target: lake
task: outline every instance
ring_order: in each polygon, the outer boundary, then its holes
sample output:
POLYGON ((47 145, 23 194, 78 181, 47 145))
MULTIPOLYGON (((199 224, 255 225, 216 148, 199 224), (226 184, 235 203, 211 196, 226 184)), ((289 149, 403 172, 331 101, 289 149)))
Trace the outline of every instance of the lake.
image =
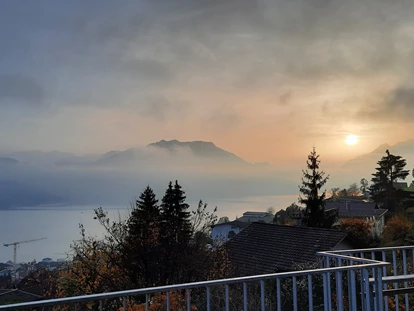
MULTIPOLYGON (((2 243, 8 243, 45 237, 48 239, 22 244, 17 249, 17 262, 39 261, 46 257, 54 259, 66 258, 66 253, 70 251, 70 244, 75 240, 80 238, 79 223, 83 224, 88 235, 101 237, 104 232, 97 221, 93 219, 94 215, 94 209, 101 205, 94 206, 70 206, 48 207, 31 207, 9 210, 0 210, 0 262, 5 262, 13 259, 13 247, 4 247, 2 243)), ((269 196, 251 197, 223 200, 208 200, 209 207, 218 206, 218 216, 227 216, 232 220, 241 216, 246 211, 266 211, 268 207, 274 207, 276 211, 286 207, 297 200, 297 195, 279 195, 277 196, 269 196)), ((129 206, 103 206, 104 210, 107 210, 112 219, 116 219, 120 216, 127 217, 130 210, 129 206)), ((188 202, 192 206, 196 206, 196 202, 188 202)))

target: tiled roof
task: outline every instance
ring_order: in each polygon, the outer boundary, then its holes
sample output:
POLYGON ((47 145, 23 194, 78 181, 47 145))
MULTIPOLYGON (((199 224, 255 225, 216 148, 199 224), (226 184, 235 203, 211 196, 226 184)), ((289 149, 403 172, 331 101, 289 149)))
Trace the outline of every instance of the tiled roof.
POLYGON ((226 244, 228 252, 229 259, 239 271, 237 271, 239 274, 246 275, 273 273, 277 271, 283 271, 292 270, 296 264, 301 264, 309 262, 315 262, 316 258, 316 252, 331 250, 347 237, 347 233, 342 231, 337 230, 303 227, 286 226, 261 223, 253 223, 241 232, 226 244))
POLYGON ((372 202, 326 202, 325 208, 329 209, 336 208, 338 209, 338 218, 350 217, 348 218, 357 217, 379 217, 386 213, 387 209, 375 209, 376 203, 372 202), (348 209, 347 207, 348 204, 348 209))

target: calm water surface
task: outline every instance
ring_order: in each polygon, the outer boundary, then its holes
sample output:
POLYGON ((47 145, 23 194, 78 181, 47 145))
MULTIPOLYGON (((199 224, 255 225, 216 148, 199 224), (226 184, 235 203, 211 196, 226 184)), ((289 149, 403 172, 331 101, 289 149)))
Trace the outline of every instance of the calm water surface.
MULTIPOLYGON (((46 257, 57 259, 66 257, 66 253, 70 251, 70 243, 80 238, 79 223, 84 224, 87 234, 95 236, 102 236, 103 230, 94 218, 94 210, 98 206, 71 206, 49 207, 32 207, 16 210, 0 210, 0 262, 5 262, 13 259, 13 247, 4 247, 2 243, 8 243, 44 237, 48 239, 22 244, 18 247, 17 256, 17 262, 27 262, 34 259, 39 261, 46 257)), ((209 200, 209 207, 218 206, 218 216, 227 216, 231 219, 239 217, 246 211, 264 211, 272 205, 276 211, 287 206, 297 200, 297 195, 250 197, 231 200, 209 200)), ((108 212, 112 219, 124 218, 128 216, 131 207, 125 206, 102 206, 108 212)), ((189 202, 192 207, 197 202, 189 202)))

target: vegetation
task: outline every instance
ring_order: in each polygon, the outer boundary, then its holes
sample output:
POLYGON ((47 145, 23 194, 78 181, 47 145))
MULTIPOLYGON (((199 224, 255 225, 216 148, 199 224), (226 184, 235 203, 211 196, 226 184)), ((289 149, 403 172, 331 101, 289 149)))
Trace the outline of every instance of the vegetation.
POLYGON ((408 218, 404 215, 393 215, 387 222, 384 228, 383 235, 384 243, 393 243, 399 245, 404 245, 412 230, 412 225, 408 218))
POLYGON ((291 225, 294 217, 302 212, 301 208, 295 203, 293 203, 287 207, 286 210, 282 209, 275 214, 275 217, 273 222, 276 224, 285 225, 291 225))
POLYGON ((320 162, 319 157, 316 152, 314 147, 308 156, 307 165, 307 170, 303 170, 302 184, 299 188, 302 195, 299 198, 299 202, 305 206, 303 219, 304 225, 311 227, 315 227, 330 228, 335 223, 337 216, 336 214, 329 214, 325 213, 325 199, 326 193, 324 190, 320 196, 319 192, 326 183, 329 177, 330 176, 325 176, 325 172, 319 170, 319 166, 320 162))
POLYGON ((374 240, 375 238, 372 231, 372 223, 363 219, 356 219, 348 218, 350 219, 345 219, 340 222, 338 229, 345 231, 349 233, 367 246, 373 246, 374 240))
POLYGON ((369 189, 373 200, 386 208, 393 213, 400 209, 400 200, 397 196, 396 190, 394 186, 394 182, 405 179, 409 174, 409 170, 405 170, 406 160, 400 156, 396 156, 390 153, 387 149, 386 154, 381 160, 377 162, 378 166, 372 178, 372 184, 369 189))
MULTIPOLYGON (((185 193, 176 180, 175 184, 170 181, 160 205, 151 187, 146 187, 139 197, 128 219, 124 220, 111 221, 101 208, 95 211, 97 220, 104 228, 106 233, 103 239, 86 236, 84 228, 81 224, 81 239, 73 244, 72 248, 75 254, 71 264, 65 271, 61 271, 53 285, 55 297, 63 297, 95 293, 190 282, 204 280, 214 277, 220 277, 227 262, 225 252, 220 249, 209 249, 206 244, 212 241, 208 238, 211 225, 217 222, 216 210, 209 212, 206 204, 200 201, 196 210, 190 211, 186 199, 185 193)), ((140 310, 140 300, 133 302, 134 307, 130 310, 140 310)), ((154 307, 165 298, 160 296, 154 300, 154 307)))

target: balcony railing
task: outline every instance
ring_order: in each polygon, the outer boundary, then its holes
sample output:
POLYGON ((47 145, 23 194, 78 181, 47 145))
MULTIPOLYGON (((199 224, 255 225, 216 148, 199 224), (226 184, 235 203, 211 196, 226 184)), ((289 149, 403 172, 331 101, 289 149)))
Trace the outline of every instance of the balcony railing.
POLYGON ((405 309, 410 310, 409 292, 414 289, 408 286, 414 279, 414 246, 402 247, 365 249, 323 252, 318 253, 321 260, 317 267, 307 270, 242 277, 140 289, 39 301, 0 306, 0 310, 73 310, 77 311, 88 310, 136 310, 140 311, 165 310, 169 311, 188 310, 210 311, 223 310, 227 311, 252 310, 264 311, 271 310, 316 310, 335 310, 340 311, 347 310, 376 311, 405 309))

